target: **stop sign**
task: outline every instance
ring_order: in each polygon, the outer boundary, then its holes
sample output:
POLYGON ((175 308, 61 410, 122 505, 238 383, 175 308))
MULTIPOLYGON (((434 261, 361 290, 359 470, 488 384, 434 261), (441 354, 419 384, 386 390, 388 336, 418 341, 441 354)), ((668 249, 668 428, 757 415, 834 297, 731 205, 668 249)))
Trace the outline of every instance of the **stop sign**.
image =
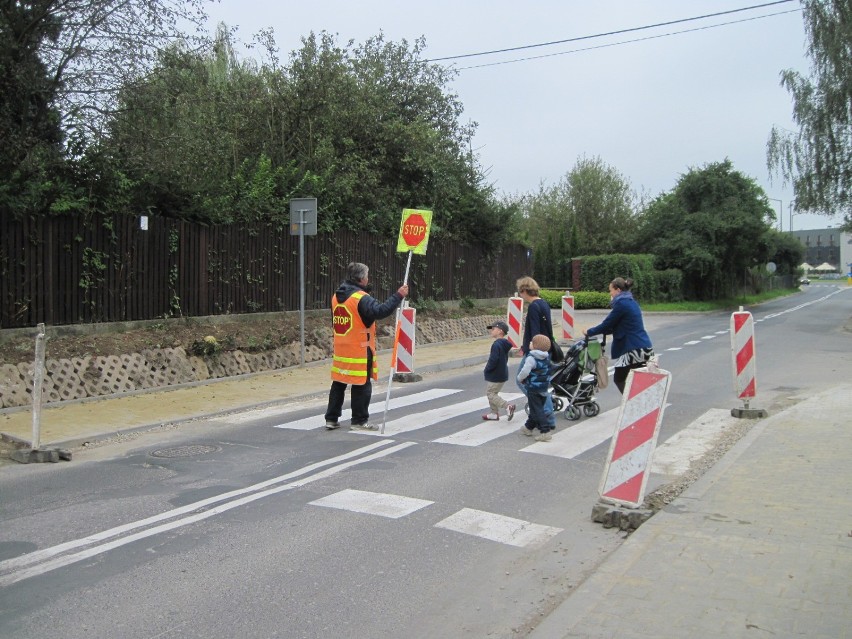
POLYGON ((428 228, 427 224, 423 217, 418 213, 414 213, 409 216, 403 224, 402 237, 405 242, 411 249, 415 248, 422 243, 426 236, 428 228))
POLYGON ((351 313, 345 305, 341 304, 333 310, 333 330, 336 335, 343 336, 347 334, 353 325, 353 318, 351 313))

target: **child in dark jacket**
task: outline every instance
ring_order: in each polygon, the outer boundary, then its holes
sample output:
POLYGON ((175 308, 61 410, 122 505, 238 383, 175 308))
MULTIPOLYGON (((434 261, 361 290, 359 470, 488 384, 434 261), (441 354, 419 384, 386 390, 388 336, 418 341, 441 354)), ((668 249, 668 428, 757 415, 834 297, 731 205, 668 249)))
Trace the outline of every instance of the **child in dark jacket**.
POLYGON ((515 404, 509 403, 498 395, 508 378, 508 355, 513 346, 506 336, 509 330, 508 325, 502 321, 498 321, 487 327, 495 341, 492 344, 489 358, 485 366, 484 373, 486 384, 486 394, 489 404, 490 412, 482 415, 483 420, 499 420, 500 411, 505 409, 508 421, 512 420, 515 410, 515 404))
POLYGON ((532 338, 530 351, 524 358, 517 376, 517 383, 524 388, 528 400, 529 416, 525 425, 521 427, 520 432, 526 436, 532 436, 537 428, 538 434, 534 436, 537 441, 547 442, 551 440, 553 427, 545 409, 545 403, 549 393, 550 347, 550 338, 540 334, 532 338))

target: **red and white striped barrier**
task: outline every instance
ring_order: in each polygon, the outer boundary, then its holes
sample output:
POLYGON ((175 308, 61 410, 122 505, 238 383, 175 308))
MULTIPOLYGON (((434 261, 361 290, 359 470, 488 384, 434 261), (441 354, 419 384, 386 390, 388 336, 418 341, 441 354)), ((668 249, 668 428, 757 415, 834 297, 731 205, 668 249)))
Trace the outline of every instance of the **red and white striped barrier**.
POLYGON ((756 397, 756 374, 754 332, 754 325, 753 318, 750 312, 741 310, 731 314, 730 325, 733 381, 735 395, 744 401, 747 409, 749 399, 756 397))
POLYGON ((509 333, 506 337, 515 349, 521 346, 521 331, 523 312, 523 299, 519 297, 515 296, 509 298, 508 303, 507 318, 507 322, 509 329, 509 333))
POLYGON ((626 383, 615 431, 600 486, 600 496, 602 501, 634 507, 638 507, 642 504, 653 452, 655 448, 672 375, 667 371, 656 369, 652 372, 646 368, 630 370, 626 383))
POLYGON ((574 297, 567 293, 562 298, 562 318, 561 322, 562 326, 562 333, 563 339, 574 339, 574 297))
POLYGON ((392 359, 392 366, 397 373, 414 373, 415 347, 415 339, 416 309, 408 307, 401 309, 401 310, 394 353, 392 359))

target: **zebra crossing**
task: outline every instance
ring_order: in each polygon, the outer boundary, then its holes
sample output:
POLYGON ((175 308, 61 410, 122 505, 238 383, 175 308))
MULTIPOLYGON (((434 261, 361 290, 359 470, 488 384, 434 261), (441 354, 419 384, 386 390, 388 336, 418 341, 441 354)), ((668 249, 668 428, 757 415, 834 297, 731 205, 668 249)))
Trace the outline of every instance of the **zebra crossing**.
MULTIPOLYGON (((519 416, 510 423, 503 417, 498 421, 483 421, 479 415, 489 409, 486 397, 451 401, 462 389, 435 388, 390 399, 384 432, 374 431, 349 432, 353 436, 386 439, 421 430, 429 443, 476 448, 505 437, 515 437, 525 418, 520 406, 525 401, 521 393, 504 393, 503 398, 519 404, 519 416), (462 417, 474 425, 446 434, 445 430, 439 437, 428 438, 429 428, 443 426, 462 417), (396 410, 423 405, 422 409, 399 416, 393 414, 396 410), (430 407, 436 402, 441 402, 437 407, 430 407)), ((585 417, 575 422, 557 418, 557 429, 550 442, 530 442, 522 437, 524 445, 519 452, 569 459, 575 459, 587 452, 609 441, 615 431, 620 408, 614 408, 591 418, 585 417)), ((693 458, 712 447, 713 439, 707 434, 716 435, 731 425, 717 415, 719 411, 710 410, 666 443, 659 444, 655 457, 665 458, 665 464, 658 464, 654 472, 669 474, 672 468, 682 469, 693 458), (716 428, 708 427, 709 423, 717 424, 716 428)), ((289 430, 314 430, 324 428, 324 417, 322 413, 292 421, 278 424, 273 428, 289 430)), ((377 399, 371 407, 377 419, 384 409, 384 399, 377 399)), ((351 413, 346 409, 341 419, 350 419, 351 413)))

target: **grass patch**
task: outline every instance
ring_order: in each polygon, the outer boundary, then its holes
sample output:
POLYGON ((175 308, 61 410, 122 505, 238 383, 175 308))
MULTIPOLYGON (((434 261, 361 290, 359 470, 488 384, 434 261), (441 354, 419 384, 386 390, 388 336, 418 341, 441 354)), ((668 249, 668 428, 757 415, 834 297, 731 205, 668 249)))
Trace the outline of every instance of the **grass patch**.
POLYGON ((705 312, 735 310, 742 306, 748 306, 791 295, 800 291, 797 287, 788 289, 776 289, 752 295, 743 296, 739 298, 732 298, 719 300, 695 302, 679 302, 650 304, 640 303, 643 312, 705 312))

